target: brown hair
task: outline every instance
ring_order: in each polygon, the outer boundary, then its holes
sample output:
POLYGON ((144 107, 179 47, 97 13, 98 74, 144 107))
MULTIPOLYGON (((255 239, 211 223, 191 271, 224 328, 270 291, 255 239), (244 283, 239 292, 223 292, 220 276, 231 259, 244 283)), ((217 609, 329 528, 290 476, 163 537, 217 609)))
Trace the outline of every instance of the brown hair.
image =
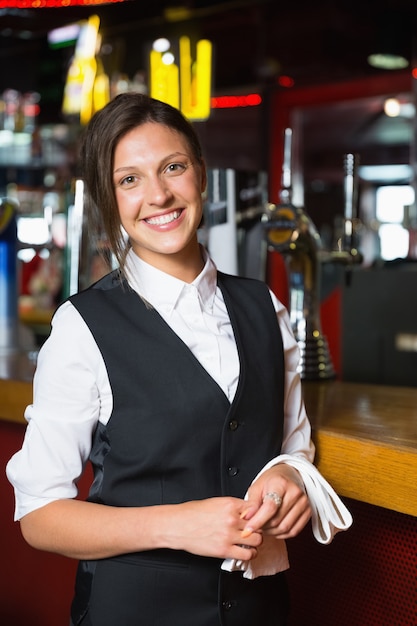
POLYGON ((198 137, 193 127, 178 110, 167 104, 139 93, 130 93, 119 94, 102 109, 95 114, 86 129, 81 145, 81 164, 86 193, 86 202, 90 227, 97 232, 105 232, 111 249, 122 270, 130 245, 123 237, 113 182, 113 166, 115 149, 121 138, 136 127, 149 122, 161 124, 179 133, 185 137, 196 160, 202 164, 202 152, 198 137))

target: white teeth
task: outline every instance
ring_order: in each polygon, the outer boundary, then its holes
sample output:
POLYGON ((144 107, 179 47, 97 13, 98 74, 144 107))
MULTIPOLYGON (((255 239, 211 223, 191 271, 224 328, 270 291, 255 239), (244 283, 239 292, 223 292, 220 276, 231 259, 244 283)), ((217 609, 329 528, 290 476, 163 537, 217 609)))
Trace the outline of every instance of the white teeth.
POLYGON ((181 213, 180 211, 174 211, 174 212, 156 217, 151 218, 144 220, 148 223, 152 225, 162 225, 167 224, 175 220, 176 219, 178 219, 181 213))

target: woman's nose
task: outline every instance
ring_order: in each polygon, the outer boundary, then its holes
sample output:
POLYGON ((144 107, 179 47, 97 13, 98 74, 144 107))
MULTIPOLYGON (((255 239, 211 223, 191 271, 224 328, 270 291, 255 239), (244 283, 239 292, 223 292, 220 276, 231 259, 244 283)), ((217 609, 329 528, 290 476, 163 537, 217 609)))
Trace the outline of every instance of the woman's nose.
POLYGON ((149 204, 164 205, 171 200, 173 195, 170 189, 168 183, 164 179, 159 176, 154 176, 148 179, 147 184, 147 200, 149 204))

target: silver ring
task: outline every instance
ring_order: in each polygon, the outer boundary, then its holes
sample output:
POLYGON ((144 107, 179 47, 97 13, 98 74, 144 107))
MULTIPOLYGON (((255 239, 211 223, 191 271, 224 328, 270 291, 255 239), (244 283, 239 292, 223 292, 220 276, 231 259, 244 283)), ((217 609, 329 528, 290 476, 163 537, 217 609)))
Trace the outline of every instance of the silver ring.
POLYGON ((278 494, 275 492, 267 492, 263 499, 264 502, 267 499, 271 499, 277 506, 277 507, 281 506, 282 502, 282 497, 278 494))

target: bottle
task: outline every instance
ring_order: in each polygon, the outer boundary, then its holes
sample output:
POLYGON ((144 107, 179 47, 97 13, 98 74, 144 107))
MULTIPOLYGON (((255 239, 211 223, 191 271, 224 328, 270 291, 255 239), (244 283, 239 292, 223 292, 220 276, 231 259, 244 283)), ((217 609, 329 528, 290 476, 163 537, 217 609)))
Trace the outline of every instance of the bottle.
POLYGON ((13 200, 6 198, 0 198, 0 352, 7 351, 11 351, 18 346, 18 299, 17 276, 17 237, 16 206, 13 200))

